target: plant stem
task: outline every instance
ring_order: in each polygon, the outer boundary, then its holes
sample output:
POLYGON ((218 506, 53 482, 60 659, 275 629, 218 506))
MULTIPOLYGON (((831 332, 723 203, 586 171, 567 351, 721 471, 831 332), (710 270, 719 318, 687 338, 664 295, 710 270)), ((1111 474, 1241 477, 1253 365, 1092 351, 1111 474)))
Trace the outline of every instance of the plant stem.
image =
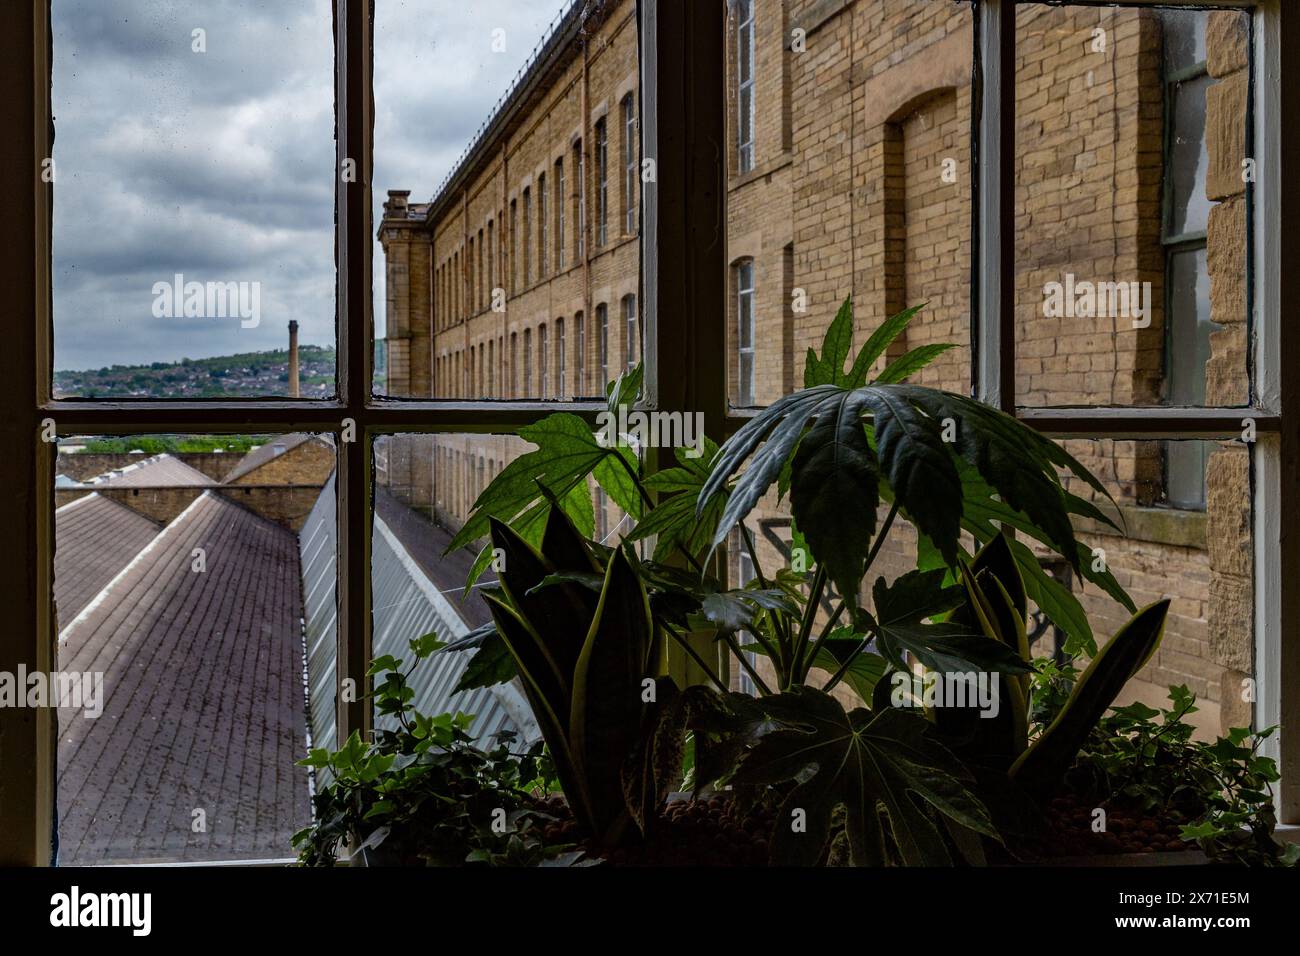
POLYGON ((628 462, 626 458, 616 449, 610 452, 620 463, 624 468, 632 479, 646 507, 652 509, 655 503, 649 493, 644 487, 640 477, 628 462))
MULTIPOLYGON (((773 612, 770 616, 774 626, 778 632, 778 654, 773 654, 769 647, 769 653, 774 664, 777 668, 779 674, 789 669, 790 662, 784 656, 789 644, 790 633, 788 619, 783 615, 773 612)), ((770 587, 759 562, 754 545, 752 534, 743 521, 740 525, 743 539, 761 586, 766 590, 770 587)))
POLYGON ((869 634, 863 640, 846 659, 822 688, 823 692, 830 693, 833 689, 842 679, 848 671, 854 660, 864 652, 874 636, 869 634))
POLYGON ((748 672, 763 696, 771 696, 771 691, 744 655, 743 651, 732 634, 728 634, 724 639, 742 667, 748 672))
MULTIPOLYGON (((872 566, 886 539, 899 510, 899 503, 896 497, 885 520, 879 530, 868 554, 864 568, 864 574, 872 566)), ((822 690, 829 692, 841 680, 857 657, 864 652, 871 639, 870 634, 848 656, 822 690)), ((835 621, 846 606, 846 602, 842 602, 820 635, 810 655, 810 661, 814 659, 831 630, 835 621)))
POLYGON ((664 629, 695 662, 722 692, 726 693, 728 689, 718 677, 714 671, 690 645, 686 639, 677 633, 675 629, 665 623, 664 629))
POLYGON ((847 602, 841 600, 817 638, 813 643, 808 655, 809 667, 811 669, 820 651, 839 618, 847 606, 847 602))
POLYGON ((866 571, 870 569, 890 531, 893 522, 899 511, 899 503, 896 497, 884 522, 879 530, 867 557, 864 569, 864 577, 866 571))
POLYGON ((811 630, 827 581, 827 575, 823 565, 819 563, 814 574, 808 601, 801 624, 800 632, 791 657, 790 682, 801 681, 806 677, 807 670, 804 666, 803 657, 811 630))

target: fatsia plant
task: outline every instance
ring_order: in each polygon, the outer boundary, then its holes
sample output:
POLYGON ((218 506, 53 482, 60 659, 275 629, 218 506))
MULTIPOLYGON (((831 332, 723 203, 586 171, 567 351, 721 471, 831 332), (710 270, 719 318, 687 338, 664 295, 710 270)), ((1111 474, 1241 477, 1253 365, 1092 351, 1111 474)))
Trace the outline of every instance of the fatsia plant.
POLYGON ((925 718, 897 709, 856 708, 847 712, 834 697, 808 687, 800 687, 762 700, 758 705, 773 725, 743 756, 729 782, 739 785, 786 785, 771 848, 773 862, 788 865, 814 865, 821 858, 837 826, 836 811, 841 809, 850 862, 855 865, 951 865, 952 825, 997 839, 986 809, 968 787, 975 781, 957 758, 939 742, 925 718))
MULTIPOLYGON (((872 369, 906 329, 920 307, 890 317, 851 360, 854 315, 847 299, 827 332, 821 354, 808 350, 804 389, 777 401, 752 418, 722 446, 695 501, 700 519, 725 501, 710 544, 716 548, 737 527, 757 566, 746 518, 774 485, 779 497, 789 496, 797 546, 806 546, 816 564, 797 623, 769 611, 756 617, 750 649, 771 658, 781 691, 806 682, 813 667, 832 671, 825 691, 846 679, 864 699, 889 662, 900 668, 904 651, 931 668, 946 670, 963 665, 1022 674, 1027 668, 1013 647, 990 641, 971 617, 947 617, 966 597, 952 579, 954 571, 973 558, 963 545, 962 532, 988 542, 1006 525, 1064 557, 1077 572, 1132 610, 1137 610, 1109 571, 1095 563, 1074 536, 1072 515, 1115 525, 1097 506, 1065 488, 1060 470, 1109 499, 1103 485, 1066 451, 1013 418, 966 397, 904 382, 950 346, 926 345, 903 354, 872 378, 872 369), (879 579, 872 589, 874 613, 859 606, 860 587, 899 517, 911 523, 919 537, 919 568, 891 584, 879 579), (833 588, 837 601, 827 620, 819 611, 833 588), (873 641, 882 656, 864 658, 873 641)), ((1030 546, 1013 540, 1010 555, 1022 574, 1024 594, 1072 637, 1075 647, 1095 652, 1095 641, 1082 608, 1070 591, 1045 573, 1030 546)), ((759 570, 759 588, 770 587, 759 570)))

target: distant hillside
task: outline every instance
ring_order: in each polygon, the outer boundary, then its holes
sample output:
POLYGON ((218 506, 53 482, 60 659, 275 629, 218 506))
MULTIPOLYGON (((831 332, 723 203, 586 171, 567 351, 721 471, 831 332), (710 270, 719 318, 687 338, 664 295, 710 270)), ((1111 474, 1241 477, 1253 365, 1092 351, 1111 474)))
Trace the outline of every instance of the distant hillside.
MULTIPOLYGON (((268 351, 199 359, 184 359, 179 363, 156 362, 148 365, 125 366, 119 365, 84 371, 55 371, 54 376, 54 397, 107 398, 213 398, 281 396, 288 393, 288 349, 268 351)), ((299 351, 300 396, 306 398, 328 398, 335 393, 336 350, 304 344, 299 351)))

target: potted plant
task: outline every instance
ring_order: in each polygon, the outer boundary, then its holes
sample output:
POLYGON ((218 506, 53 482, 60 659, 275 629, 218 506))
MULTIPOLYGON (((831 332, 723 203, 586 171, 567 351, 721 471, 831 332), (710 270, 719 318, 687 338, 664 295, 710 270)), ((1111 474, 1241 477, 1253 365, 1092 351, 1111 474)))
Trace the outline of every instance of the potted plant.
MULTIPOLYGON (((828 330, 820 354, 809 350, 804 389, 763 409, 719 448, 707 442, 699 458, 678 450, 676 466, 648 473, 630 435, 602 442, 578 416, 559 412, 519 432, 537 447, 509 464, 481 495, 451 549, 488 539, 470 573, 470 585, 494 557, 506 559, 499 586, 486 591, 495 621, 454 646, 477 653, 463 688, 519 675, 540 722, 579 833, 597 850, 654 842, 666 796, 685 767, 695 788, 731 792, 738 807, 762 807, 775 823, 768 840, 772 862, 983 863, 990 846, 1021 852, 1047 825, 1045 812, 1122 687, 1158 647, 1168 604, 1138 609, 1109 571, 1093 563, 1072 530, 1075 515, 1115 526, 1097 506, 1067 489, 1062 472, 1108 499, 1104 486, 1062 448, 1014 419, 963 396, 908 384, 907 379, 950 346, 928 344, 872 371, 918 310, 892 317, 852 356, 852 305, 846 301, 828 330), (1092 659, 1049 721, 1032 732, 1033 695, 1025 623, 1031 602, 1070 635, 1071 647, 1092 659), (791 504, 795 545, 810 556, 809 570, 761 568, 745 518, 771 491, 791 504), (1134 616, 1101 648, 1076 597, 1044 572, 1033 547, 1055 553, 1134 616), (920 688, 925 675, 986 675, 1007 707, 986 721, 969 706, 927 706, 920 688), (863 602, 864 583, 896 523, 903 519, 917 531, 917 567, 891 583, 878 576, 863 602), (754 561, 756 576, 745 588, 725 589, 711 572, 712 553, 735 530, 754 561), (592 480, 636 521, 635 530, 615 548, 593 540, 592 480), (702 648, 717 641, 753 679, 758 698, 729 693, 702 648), (665 678, 665 649, 671 645, 695 662, 708 683, 680 689, 665 678), (748 661, 749 652, 766 658, 762 672, 748 661), (858 698, 846 709, 840 684, 858 698), (647 555, 631 545, 654 541, 647 555)), ((610 385, 607 398, 613 420, 640 392, 639 368, 610 385)))

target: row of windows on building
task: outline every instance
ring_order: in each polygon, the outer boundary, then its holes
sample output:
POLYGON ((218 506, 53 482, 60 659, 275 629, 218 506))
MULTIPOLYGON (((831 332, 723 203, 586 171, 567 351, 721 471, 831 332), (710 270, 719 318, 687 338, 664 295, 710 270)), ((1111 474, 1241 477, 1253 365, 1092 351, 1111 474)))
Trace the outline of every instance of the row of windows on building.
MULTIPOLYGON (((434 452, 436 465, 435 476, 438 489, 437 508, 461 521, 466 520, 479 496, 500 473, 508 463, 483 452, 451 447, 437 447, 434 452)), ((597 540, 608 544, 609 539, 626 533, 633 526, 630 517, 609 500, 605 491, 592 483, 592 498, 597 540)))
MULTIPOLYGON (((603 395, 605 385, 617 372, 610 364, 612 343, 608 304, 602 303, 596 306, 594 327, 589 331, 584 313, 576 312, 570 325, 563 316, 531 327, 471 343, 468 347, 445 351, 436 357, 434 398, 530 398, 557 399, 603 395)), ((623 367, 630 370, 642 357, 642 331, 636 296, 628 293, 619 304, 618 328, 613 334, 622 334, 623 367)))
MULTIPOLYGON (((493 301, 500 294, 518 294, 540 281, 582 264, 587 255, 588 221, 588 188, 592 189, 594 202, 593 241, 598 250, 610 245, 610 177, 608 118, 602 118, 594 125, 594 178, 586 184, 586 160, 581 139, 573 143, 568 160, 570 170, 576 170, 576 177, 566 175, 566 157, 557 157, 549 173, 539 174, 535 184, 524 187, 519 197, 510 200, 508 225, 501 210, 435 269, 435 329, 444 329, 504 303, 493 301)), ((621 183, 617 186, 623 237, 637 235, 639 170, 636 103, 632 92, 625 96, 620 106, 621 144, 621 183)))

